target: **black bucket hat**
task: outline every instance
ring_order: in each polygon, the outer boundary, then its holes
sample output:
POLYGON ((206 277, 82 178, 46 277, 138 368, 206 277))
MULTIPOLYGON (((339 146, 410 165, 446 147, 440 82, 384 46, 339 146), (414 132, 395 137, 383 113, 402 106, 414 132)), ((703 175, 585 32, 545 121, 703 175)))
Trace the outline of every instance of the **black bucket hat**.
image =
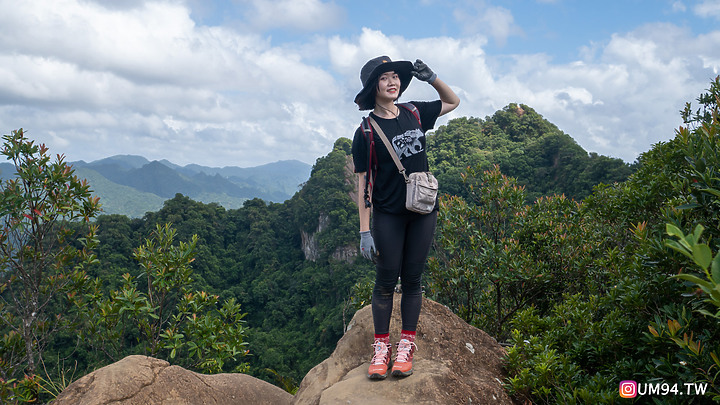
POLYGON ((406 61, 392 61, 388 56, 379 56, 367 62, 361 70, 360 77, 363 88, 355 97, 354 102, 358 105, 360 110, 368 110, 373 109, 375 104, 374 95, 374 85, 375 81, 381 74, 389 71, 393 71, 398 74, 401 83, 398 98, 409 85, 412 78, 413 63, 406 61))

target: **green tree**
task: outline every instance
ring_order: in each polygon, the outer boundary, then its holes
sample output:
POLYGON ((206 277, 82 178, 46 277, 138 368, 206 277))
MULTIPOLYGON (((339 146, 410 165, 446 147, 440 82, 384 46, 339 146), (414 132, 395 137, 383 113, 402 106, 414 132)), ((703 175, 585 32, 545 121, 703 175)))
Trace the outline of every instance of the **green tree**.
POLYGON ((442 199, 437 228, 435 256, 430 259, 428 267, 428 277, 431 293, 438 301, 445 303, 467 322, 487 330, 499 339, 507 338, 506 324, 517 310, 524 307, 535 293, 531 285, 537 269, 531 264, 512 235, 522 222, 521 212, 524 204, 524 190, 515 183, 515 179, 502 175, 497 165, 479 175, 471 168, 464 178, 473 200, 469 203, 460 197, 450 197, 442 199))
POLYGON ((715 400, 720 401, 720 346, 717 342, 720 334, 720 246, 718 239, 720 235, 720 131, 720 76, 712 82, 709 90, 697 99, 702 106, 692 115, 689 103, 682 113, 684 121, 691 127, 681 127, 678 131, 676 138, 685 156, 685 163, 681 168, 680 176, 673 183, 673 188, 685 203, 673 210, 666 211, 666 234, 671 237, 664 240, 664 245, 681 254, 677 259, 678 274, 673 277, 683 281, 688 290, 683 305, 682 317, 658 316, 649 326, 650 334, 658 341, 675 345, 675 356, 678 362, 684 362, 697 381, 708 383, 715 400), (692 229, 686 236, 684 229, 692 229))
POLYGON ((2 338, 0 376, 6 380, 37 372, 45 349, 51 339, 57 332, 75 325, 77 320, 70 298, 83 292, 88 285, 85 268, 97 260, 91 251, 95 244, 94 236, 96 228, 88 223, 99 211, 99 199, 92 197, 89 185, 74 175, 74 171, 59 154, 52 162, 47 148, 28 139, 20 128, 3 137, 4 143, 1 153, 15 164, 16 176, 5 181, 0 188, 0 322, 2 338), (84 221, 85 236, 75 234, 67 221, 84 221), (75 248, 74 241, 80 242, 81 248, 75 248))
POLYGON ((141 274, 136 278, 127 273, 123 277, 122 288, 105 296, 99 288, 99 282, 85 304, 90 317, 86 330, 88 343, 95 349, 107 355, 111 361, 116 361, 120 355, 140 351, 149 356, 168 358, 182 366, 208 373, 227 371, 247 371, 247 365, 237 361, 248 354, 244 340, 247 332, 241 307, 234 298, 226 300, 220 305, 218 296, 201 291, 192 291, 193 281, 191 264, 194 260, 197 235, 188 242, 174 243, 176 232, 170 225, 157 226, 151 237, 135 250, 134 256, 140 264, 141 274), (135 340, 138 344, 130 348, 125 345, 135 340))

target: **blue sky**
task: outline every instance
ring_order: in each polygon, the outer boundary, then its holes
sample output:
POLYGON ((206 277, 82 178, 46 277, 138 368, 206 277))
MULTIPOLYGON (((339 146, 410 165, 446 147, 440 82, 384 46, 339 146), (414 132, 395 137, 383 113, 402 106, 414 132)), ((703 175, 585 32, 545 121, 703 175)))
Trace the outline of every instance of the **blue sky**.
MULTIPOLYGON (((680 121, 678 111, 702 92, 720 71, 720 0, 671 1, 667 0, 582 1, 578 0, 400 0, 395 2, 335 0, 0 0, 0 133, 23 127, 30 136, 71 160, 94 160, 117 154, 132 154, 184 164, 254 166, 279 160, 296 159, 312 164, 330 151, 336 138, 351 136, 362 115, 351 101, 360 88, 359 70, 366 60, 384 53, 394 59, 422 59, 461 96, 461 106, 437 124, 459 116, 487 117, 510 103, 526 103, 590 151, 631 161, 658 142, 671 139, 680 121)), ((403 100, 431 100, 437 96, 427 84, 413 81, 403 100)))

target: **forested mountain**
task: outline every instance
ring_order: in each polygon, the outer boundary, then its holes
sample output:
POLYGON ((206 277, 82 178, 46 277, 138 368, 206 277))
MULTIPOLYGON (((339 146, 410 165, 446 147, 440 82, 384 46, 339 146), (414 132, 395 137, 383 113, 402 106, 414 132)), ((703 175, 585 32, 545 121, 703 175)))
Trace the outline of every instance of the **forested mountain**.
POLYGON ((570 137, 529 107, 521 104, 510 104, 489 118, 461 118, 452 120, 428 138, 428 148, 430 156, 430 165, 438 178, 442 191, 452 195, 465 195, 461 188, 462 174, 468 166, 486 170, 497 163, 502 173, 516 178, 519 184, 526 187, 528 203, 544 195, 561 194, 579 200, 589 195, 595 185, 602 183, 609 184, 623 181, 634 171, 634 167, 618 159, 587 152, 570 137))
POLYGON ((108 179, 98 172, 94 170, 84 167, 80 167, 75 169, 78 176, 88 180, 92 187, 94 194, 100 197, 104 214, 109 215, 118 214, 127 216, 131 218, 140 218, 147 212, 153 212, 162 208, 163 202, 167 199, 150 192, 144 192, 125 185, 118 184, 108 179))

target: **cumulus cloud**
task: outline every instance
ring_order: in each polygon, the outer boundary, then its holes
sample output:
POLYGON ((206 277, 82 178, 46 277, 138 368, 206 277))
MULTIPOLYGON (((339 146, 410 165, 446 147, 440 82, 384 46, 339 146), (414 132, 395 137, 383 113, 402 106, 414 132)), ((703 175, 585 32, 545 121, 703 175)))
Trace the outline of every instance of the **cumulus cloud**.
POLYGON ((0 119, 5 129, 24 127, 37 134, 48 134, 44 142, 72 150, 83 150, 84 159, 100 158, 119 153, 143 154, 150 158, 167 158, 178 163, 205 162, 245 165, 261 164, 280 159, 296 158, 308 162, 327 152, 335 136, 328 133, 338 124, 331 120, 321 130, 309 129, 312 123, 301 106, 332 106, 327 100, 340 99, 341 88, 330 73, 304 62, 299 53, 271 46, 268 41, 253 34, 240 34, 227 28, 197 26, 190 17, 190 11, 180 2, 145 2, 109 9, 103 4, 69 0, 28 1, 26 7, 13 7, 9 1, 0 1, 0 21, 5 31, 0 43, 0 119), (314 140, 298 147, 306 139, 314 140))
POLYGON ((463 2, 455 9, 454 14, 456 20, 461 24, 466 35, 483 35, 491 37, 501 46, 505 44, 508 38, 513 35, 522 35, 522 29, 514 22, 514 18, 510 10, 503 7, 491 5, 484 1, 477 2, 463 2))
POLYGON ((597 59, 590 59, 564 65, 552 65, 535 60, 535 71, 515 71, 508 73, 512 77, 523 77, 529 91, 524 100, 573 137, 587 150, 632 161, 639 154, 649 149, 649 145, 672 138, 674 129, 680 124, 679 111, 686 101, 692 101, 708 85, 713 73, 708 67, 709 58, 717 54, 720 41, 692 37, 689 31, 667 24, 653 24, 623 35, 615 34, 597 59), (574 91, 561 91, 568 86, 574 91))
POLYGON ((318 0, 243 0, 251 7, 246 14, 247 23, 262 30, 278 28, 310 32, 320 31, 338 26, 344 19, 344 10, 333 2, 325 2, 318 0))
POLYGON ((674 1, 671 7, 673 11, 680 12, 685 12, 687 9, 686 5, 681 1, 674 1))
POLYGON ((692 8, 694 13, 702 17, 720 19, 720 1, 716 0, 704 0, 692 8))
MULTIPOLYGON (((196 23, 189 5, 197 0, 139 1, 35 0, 17 8, 12 0, 0 0, 0 26, 0 124, 3 134, 23 126, 33 138, 72 159, 93 160, 117 154, 139 154, 151 159, 166 159, 181 164, 253 166, 283 159, 297 159, 310 163, 329 152, 337 137, 350 137, 363 115, 351 101, 360 89, 359 70, 368 59, 384 54, 394 59, 422 59, 461 96, 461 107, 439 120, 440 125, 458 116, 486 117, 509 103, 526 103, 571 136, 586 150, 631 161, 654 143, 672 138, 680 120, 678 112, 686 101, 693 101, 720 69, 720 30, 698 35, 672 24, 651 24, 588 46, 574 63, 556 63, 546 54, 487 55, 488 40, 499 41, 517 33, 511 13, 483 2, 469 14, 479 18, 495 14, 499 23, 461 37, 441 36, 411 39, 364 27, 356 36, 316 35, 302 43, 279 45, 260 33, 238 27, 196 23)), ((304 22, 338 17, 336 3, 307 0, 305 15, 288 4, 281 14, 274 6, 285 3, 248 0, 249 9, 268 30, 274 22, 261 20, 274 11, 280 19, 294 15, 299 19, 293 29, 301 30, 304 22)), ((415 81, 403 95, 404 100, 434 99, 437 95, 429 85, 415 81)))

